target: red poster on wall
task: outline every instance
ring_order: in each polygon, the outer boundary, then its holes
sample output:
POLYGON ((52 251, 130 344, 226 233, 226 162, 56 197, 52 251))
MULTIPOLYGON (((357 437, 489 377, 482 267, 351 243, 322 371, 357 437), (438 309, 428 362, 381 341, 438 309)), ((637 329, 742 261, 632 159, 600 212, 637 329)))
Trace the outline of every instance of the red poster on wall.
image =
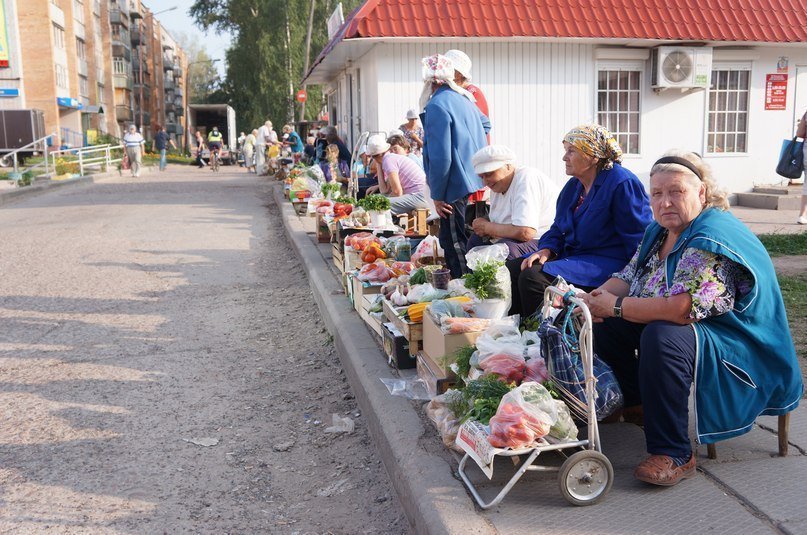
POLYGON ((766 81, 765 104, 765 110, 786 110, 787 86, 788 74, 766 74, 766 81))

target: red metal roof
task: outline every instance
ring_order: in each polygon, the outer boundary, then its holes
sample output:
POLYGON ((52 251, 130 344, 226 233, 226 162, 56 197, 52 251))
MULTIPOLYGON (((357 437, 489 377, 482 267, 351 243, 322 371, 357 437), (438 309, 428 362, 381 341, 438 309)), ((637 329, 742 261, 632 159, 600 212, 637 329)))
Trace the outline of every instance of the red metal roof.
POLYGON ((368 0, 346 20, 343 38, 416 37, 524 37, 581 38, 656 39, 661 40, 767 42, 778 43, 807 42, 807 4, 802 0, 613 0, 606 2, 599 0, 368 0))

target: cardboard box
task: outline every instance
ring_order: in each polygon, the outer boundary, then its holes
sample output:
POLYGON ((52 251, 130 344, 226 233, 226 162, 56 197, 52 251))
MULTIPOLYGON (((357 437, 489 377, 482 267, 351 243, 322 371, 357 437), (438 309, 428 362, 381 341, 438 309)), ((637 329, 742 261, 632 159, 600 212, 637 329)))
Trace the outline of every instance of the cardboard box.
POLYGON ((481 332, 457 334, 448 335, 444 334, 436 323, 427 309, 424 314, 423 323, 423 351, 445 374, 454 375, 447 366, 443 365, 445 355, 452 355, 456 350, 469 345, 474 345, 476 340, 481 334, 481 332))
POLYGON ((399 369, 411 369, 416 367, 416 358, 410 355, 409 346, 409 341, 395 327, 391 322, 382 323, 382 335, 384 352, 387 356, 389 365, 399 369))
POLYGON ((431 359, 422 351, 417 354, 417 376, 424 381, 429 392, 433 397, 443 393, 455 384, 455 378, 450 377, 431 359))
POLYGON ((410 342, 410 355, 415 356, 418 352, 422 350, 422 340, 423 334, 422 327, 422 323, 413 323, 406 320, 402 317, 400 313, 405 307, 397 308, 392 305, 389 300, 385 299, 382 304, 382 308, 385 316, 404 336, 410 342))
POLYGON ((316 234, 318 243, 329 243, 331 240, 331 232, 328 223, 323 214, 316 214, 316 234))
POLYGON ((370 308, 374 305, 377 294, 364 294, 359 305, 359 315, 378 336, 382 336, 382 323, 378 317, 378 315, 374 315, 369 312, 370 308))
POLYGON ((360 281, 357 276, 353 275, 352 278, 353 291, 352 292, 354 308, 358 311, 360 311, 360 306, 362 302, 363 296, 368 295, 380 294, 383 284, 379 283, 375 284, 360 281))

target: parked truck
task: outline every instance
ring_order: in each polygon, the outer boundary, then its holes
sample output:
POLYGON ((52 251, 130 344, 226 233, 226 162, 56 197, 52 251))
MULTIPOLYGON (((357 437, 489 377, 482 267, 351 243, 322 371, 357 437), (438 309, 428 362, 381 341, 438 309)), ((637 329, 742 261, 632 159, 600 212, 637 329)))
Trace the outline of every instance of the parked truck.
MULTIPOLYGON (((44 111, 36 109, 20 109, 18 110, 0 110, 0 166, 5 167, 12 165, 13 161, 12 156, 4 156, 15 150, 24 147, 45 136, 44 111)), ((44 148, 43 143, 21 151, 17 155, 18 162, 22 162, 25 158, 40 153, 44 148)))
MULTIPOLYGON (((201 132, 206 142, 208 133, 216 126, 223 135, 223 146, 219 156, 223 163, 235 165, 237 161, 237 141, 238 133, 236 129, 235 112, 233 108, 226 104, 190 104, 188 108, 188 115, 187 119, 190 135, 189 139, 192 147, 194 143, 194 135, 197 130, 201 132)), ((202 156, 207 162, 209 158, 209 150, 204 150, 202 156)))

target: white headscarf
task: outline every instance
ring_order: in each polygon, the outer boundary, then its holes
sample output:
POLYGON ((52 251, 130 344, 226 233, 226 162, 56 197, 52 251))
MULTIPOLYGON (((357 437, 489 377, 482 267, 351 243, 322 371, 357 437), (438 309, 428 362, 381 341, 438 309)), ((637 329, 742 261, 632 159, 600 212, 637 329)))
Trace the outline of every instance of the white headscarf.
POLYGON ((419 100, 421 109, 425 108, 432 94, 432 85, 437 84, 441 85, 446 84, 453 90, 469 99, 472 102, 476 102, 475 97, 465 89, 461 87, 454 82, 454 66, 450 59, 440 54, 436 54, 422 59, 422 71, 424 83, 424 87, 419 100))

